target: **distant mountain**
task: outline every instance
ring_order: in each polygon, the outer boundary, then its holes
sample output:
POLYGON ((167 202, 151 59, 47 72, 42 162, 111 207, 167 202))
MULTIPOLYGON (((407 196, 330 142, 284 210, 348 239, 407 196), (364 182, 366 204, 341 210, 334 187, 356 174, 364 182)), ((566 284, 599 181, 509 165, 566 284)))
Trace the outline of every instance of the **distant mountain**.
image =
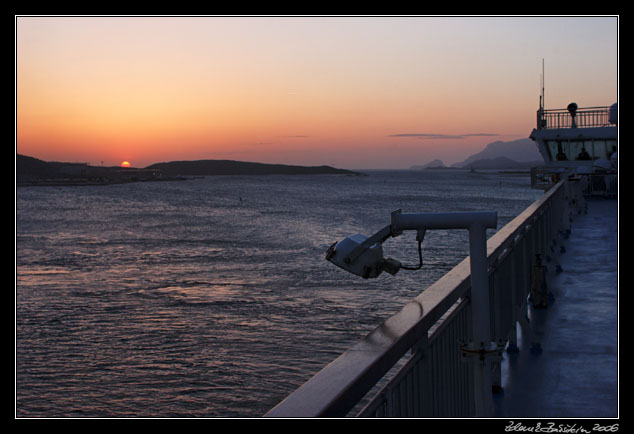
POLYGON ((59 171, 55 163, 48 163, 35 158, 16 154, 16 176, 19 181, 37 178, 48 178, 56 176, 59 171))
POLYGON ((146 167, 146 169, 156 169, 167 175, 198 176, 223 175, 259 175, 282 174, 359 174, 348 170, 334 168, 330 166, 300 166, 276 164, 270 164, 247 162, 228 160, 197 160, 193 161, 178 161, 159 163, 146 167))
MULTIPOLYGON (((508 142, 500 141, 493 142, 486 145, 485 149, 469 157, 461 163, 452 164, 452 167, 466 168, 470 167, 479 160, 494 160, 501 157, 505 158, 517 163, 530 163, 534 165, 543 164, 543 159, 534 142, 530 139, 526 138, 508 142)), ((508 165, 509 161, 498 160, 498 163, 504 163, 508 165)))
POLYGON ((462 162, 451 165, 451 167, 446 167, 442 161, 437 159, 423 165, 410 166, 410 170, 436 169, 436 168, 453 169, 506 170, 526 170, 543 164, 543 160, 534 142, 529 138, 512 141, 498 141, 487 144, 483 150, 470 156, 462 162))
POLYGON ((440 168, 440 167, 444 168, 445 166, 442 160, 436 159, 435 159, 423 165, 417 165, 411 166, 410 170, 422 170, 430 168, 440 168))
MULTIPOLYGON (((70 179, 85 176, 86 172, 90 170, 90 166, 84 163, 46 162, 33 157, 16 154, 16 180, 20 183, 24 183, 38 180, 49 179, 70 179)), ((105 168, 100 169, 105 170, 105 168)))

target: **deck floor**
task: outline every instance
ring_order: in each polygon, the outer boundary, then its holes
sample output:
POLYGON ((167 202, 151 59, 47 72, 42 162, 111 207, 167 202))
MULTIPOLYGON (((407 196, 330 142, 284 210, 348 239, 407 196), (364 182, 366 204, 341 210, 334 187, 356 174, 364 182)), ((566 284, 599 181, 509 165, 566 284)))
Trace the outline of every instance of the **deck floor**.
POLYGON ((619 416, 618 379, 618 201, 605 199, 589 199, 587 213, 580 214, 573 221, 570 236, 563 242, 566 252, 556 255, 563 272, 555 273, 555 262, 546 263, 549 275, 548 288, 552 296, 546 309, 535 309, 530 305, 528 313, 534 340, 540 343, 541 351, 531 351, 531 338, 529 332, 518 327, 518 353, 504 352, 502 364, 502 391, 494 395, 495 417, 506 418, 611 418, 619 416))

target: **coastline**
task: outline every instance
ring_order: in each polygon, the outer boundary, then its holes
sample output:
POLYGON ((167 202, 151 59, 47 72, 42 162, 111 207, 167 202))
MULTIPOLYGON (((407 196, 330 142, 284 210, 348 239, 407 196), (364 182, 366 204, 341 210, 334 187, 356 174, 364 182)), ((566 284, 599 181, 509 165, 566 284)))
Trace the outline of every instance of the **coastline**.
POLYGON ((320 166, 314 167, 256 163, 227 160, 213 160, 179 161, 154 164, 145 168, 92 166, 86 163, 46 162, 32 157, 16 154, 16 186, 96 186, 138 182, 179 181, 209 176, 254 175, 302 175, 339 174, 351 176, 360 176, 364 174, 342 169, 338 169, 328 166, 320 166))

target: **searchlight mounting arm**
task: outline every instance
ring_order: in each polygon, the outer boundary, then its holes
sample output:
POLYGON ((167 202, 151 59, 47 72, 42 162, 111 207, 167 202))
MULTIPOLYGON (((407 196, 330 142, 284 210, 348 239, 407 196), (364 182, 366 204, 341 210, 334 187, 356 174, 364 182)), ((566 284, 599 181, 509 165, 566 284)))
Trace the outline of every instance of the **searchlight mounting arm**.
POLYGON ((497 213, 493 212, 426 213, 414 214, 405 214, 399 209, 391 213, 391 224, 383 228, 370 237, 359 234, 352 235, 347 237, 339 243, 335 242, 327 250, 326 259, 343 269, 364 278, 371 278, 378 277, 383 270, 394 276, 400 269, 417 270, 422 267, 422 243, 427 229, 469 229, 471 233, 475 227, 484 230, 497 227, 497 213), (388 238, 400 235, 406 230, 417 230, 416 239, 418 243, 419 262, 418 266, 411 267, 405 266, 395 259, 383 257, 382 245, 388 238))
POLYGON ((471 308, 471 327, 472 341, 460 348, 463 354, 471 363, 473 374, 473 392, 475 396, 475 412, 477 417, 489 417, 493 412, 493 403, 491 395, 491 365, 485 361, 498 357, 498 349, 495 342, 491 342, 490 329, 488 266, 486 229, 497 227, 497 212, 469 212, 404 214, 398 210, 391 213, 391 224, 382 229, 369 238, 359 234, 349 236, 339 243, 334 243, 328 250, 326 259, 347 271, 365 278, 376 277, 384 270, 393 275, 401 268, 408 269, 395 260, 383 258, 382 243, 390 237, 399 236, 404 230, 416 230, 421 261, 420 245, 427 229, 469 229, 469 253, 471 287, 469 296, 471 308))

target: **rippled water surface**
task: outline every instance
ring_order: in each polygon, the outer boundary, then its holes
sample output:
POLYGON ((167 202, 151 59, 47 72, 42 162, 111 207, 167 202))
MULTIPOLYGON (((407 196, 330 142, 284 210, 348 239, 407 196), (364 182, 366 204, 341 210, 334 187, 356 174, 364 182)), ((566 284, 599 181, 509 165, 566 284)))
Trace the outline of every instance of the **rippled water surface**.
MULTIPOLYGON (((284 176, 212 177, 175 182, 140 183, 90 187, 19 187, 16 191, 16 414, 20 417, 259 417, 311 376, 468 255, 467 231, 429 231, 423 244, 423 270, 365 280, 351 275, 323 260, 328 245, 352 233, 371 234, 389 224, 391 211, 401 208, 406 212, 497 210, 499 229, 541 195, 524 176, 454 172, 374 172, 364 176, 284 176)), ((384 253, 409 265, 418 263, 414 232, 385 242, 384 253)))

